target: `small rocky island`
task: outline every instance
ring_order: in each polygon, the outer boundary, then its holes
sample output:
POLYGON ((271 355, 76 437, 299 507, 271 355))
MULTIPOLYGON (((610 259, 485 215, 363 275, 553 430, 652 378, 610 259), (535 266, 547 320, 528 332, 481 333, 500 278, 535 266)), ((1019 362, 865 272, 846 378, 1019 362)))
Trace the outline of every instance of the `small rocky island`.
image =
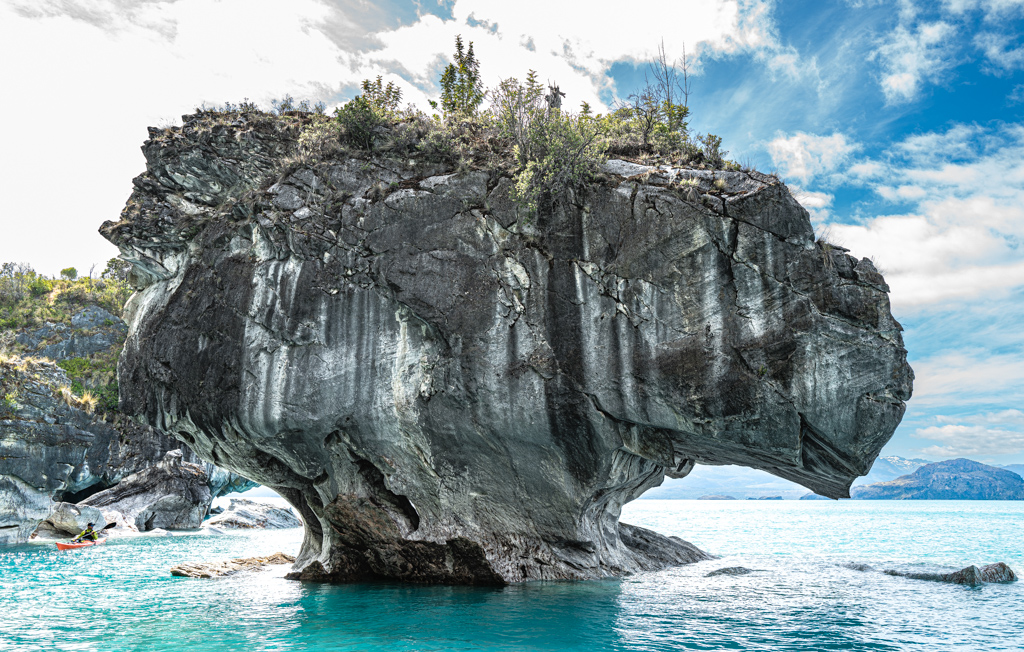
POLYGON ((184 116, 184 126, 151 130, 143 149, 148 163, 119 219, 100 230, 132 265, 136 293, 125 308, 129 334, 119 368, 122 410, 185 442, 202 457, 275 489, 299 511, 307 532, 291 577, 307 580, 347 581, 380 578, 417 582, 490 583, 603 577, 709 558, 684 541, 620 523, 620 508, 666 477, 685 477, 695 463, 744 465, 768 471, 830 497, 845 497, 854 478, 865 473, 902 418, 914 379, 882 278, 870 261, 816 239, 806 212, 777 178, 759 173, 636 159, 608 161, 589 182, 529 205, 516 199, 510 173, 487 162, 487 142, 456 160, 427 155, 412 121, 377 129, 391 149, 305 148, 317 116, 297 111, 279 116, 237 111, 184 116))

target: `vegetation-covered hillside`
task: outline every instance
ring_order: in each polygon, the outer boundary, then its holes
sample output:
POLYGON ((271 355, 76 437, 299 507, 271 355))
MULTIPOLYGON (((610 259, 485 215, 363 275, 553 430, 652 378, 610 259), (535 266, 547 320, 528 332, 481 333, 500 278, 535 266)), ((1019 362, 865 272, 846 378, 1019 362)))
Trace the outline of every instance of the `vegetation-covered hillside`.
MULTIPOLYGON (((94 343, 88 354, 74 355, 75 347, 64 347, 71 355, 52 355, 71 381, 67 390, 76 400, 101 412, 116 411, 118 400, 116 366, 124 336, 124 324, 119 320, 124 304, 132 292, 126 278, 131 265, 113 258, 99 276, 79 274, 75 268, 64 269, 58 278, 48 278, 23 263, 4 263, 0 268, 0 362, 11 363, 16 359, 38 355, 38 351, 53 351, 55 345, 73 338, 94 343)), ((16 403, 18 398, 6 391, 0 398, 0 411, 16 403)))

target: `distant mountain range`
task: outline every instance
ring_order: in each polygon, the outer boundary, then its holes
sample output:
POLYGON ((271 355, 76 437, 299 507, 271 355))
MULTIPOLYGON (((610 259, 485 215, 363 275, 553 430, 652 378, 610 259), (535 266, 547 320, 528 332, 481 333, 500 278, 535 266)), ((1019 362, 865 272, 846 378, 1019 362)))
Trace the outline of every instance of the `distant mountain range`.
MULTIPOLYGON (((763 471, 737 466, 707 466, 699 465, 686 477, 678 480, 668 479, 659 487, 653 488, 643 495, 643 499, 695 499, 707 496, 727 496, 739 499, 781 496, 785 499, 794 499, 809 496, 806 488, 763 471)), ((854 488, 890 482, 912 474, 923 467, 942 463, 932 463, 927 460, 892 456, 884 456, 877 459, 868 475, 857 479, 854 483, 854 488)), ((1024 464, 1015 464, 1000 468, 1024 476, 1024 464)), ((1001 469, 968 460, 962 460, 997 471, 1001 469)))
POLYGON ((952 499, 967 500, 1024 500, 1024 479, 1016 472, 960 458, 924 465, 913 472, 890 481, 856 487, 850 492, 854 499, 879 500, 931 499, 936 500, 952 499))

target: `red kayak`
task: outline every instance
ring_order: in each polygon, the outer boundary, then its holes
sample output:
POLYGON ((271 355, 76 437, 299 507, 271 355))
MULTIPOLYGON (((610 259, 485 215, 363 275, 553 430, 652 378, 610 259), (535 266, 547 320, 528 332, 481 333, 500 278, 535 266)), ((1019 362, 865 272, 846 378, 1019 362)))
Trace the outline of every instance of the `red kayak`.
POLYGON ((65 550, 81 548, 104 544, 107 540, 106 538, 102 538, 95 541, 87 541, 79 543, 65 543, 57 542, 56 545, 59 550, 65 550))

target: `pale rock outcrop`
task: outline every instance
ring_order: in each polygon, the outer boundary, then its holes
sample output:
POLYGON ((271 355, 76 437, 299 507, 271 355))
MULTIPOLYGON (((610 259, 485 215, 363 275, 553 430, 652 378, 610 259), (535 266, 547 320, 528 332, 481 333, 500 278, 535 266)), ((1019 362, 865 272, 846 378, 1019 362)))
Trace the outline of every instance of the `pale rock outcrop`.
POLYGON ((119 221, 101 229, 132 264, 136 293, 125 310, 130 330, 119 368, 122 408, 186 442, 205 458, 277 490, 299 510, 307 531, 293 577, 337 581, 382 578, 421 582, 490 583, 616 575, 709 558, 684 542, 619 523, 620 507, 669 476, 684 477, 695 463, 745 465, 765 470, 831 497, 847 496, 852 479, 865 474, 903 416, 913 377, 883 279, 871 262, 815 239, 807 213, 776 178, 752 172, 693 170, 609 162, 601 181, 544 202, 533 216, 511 200, 509 176, 499 170, 455 170, 419 158, 370 156, 306 162, 291 157, 306 116, 199 114, 168 130, 153 130, 143 149, 148 163, 119 221))
POLYGON ((170 571, 172 576, 199 578, 215 578, 228 576, 243 572, 263 570, 268 566, 290 564, 295 561, 295 557, 278 552, 268 556, 245 558, 238 558, 224 561, 187 563, 172 567, 170 571))
POLYGON ((107 521, 103 513, 98 509, 83 505, 77 505, 69 503, 56 503, 47 518, 39 525, 34 534, 42 538, 63 538, 69 536, 76 536, 84 530, 89 523, 93 523, 96 530, 101 530, 107 525, 107 521))
POLYGON ((283 529, 301 527, 303 523, 290 508, 281 508, 268 504, 246 499, 232 498, 228 508, 220 513, 211 517, 206 523, 208 526, 225 529, 283 529))
POLYGON ((161 528, 167 530, 195 529, 201 525, 212 500, 206 473, 202 466, 183 461, 182 453, 176 450, 167 452, 162 462, 129 476, 113 487, 93 495, 80 504, 118 512, 124 516, 125 521, 133 525, 141 532, 161 528))

